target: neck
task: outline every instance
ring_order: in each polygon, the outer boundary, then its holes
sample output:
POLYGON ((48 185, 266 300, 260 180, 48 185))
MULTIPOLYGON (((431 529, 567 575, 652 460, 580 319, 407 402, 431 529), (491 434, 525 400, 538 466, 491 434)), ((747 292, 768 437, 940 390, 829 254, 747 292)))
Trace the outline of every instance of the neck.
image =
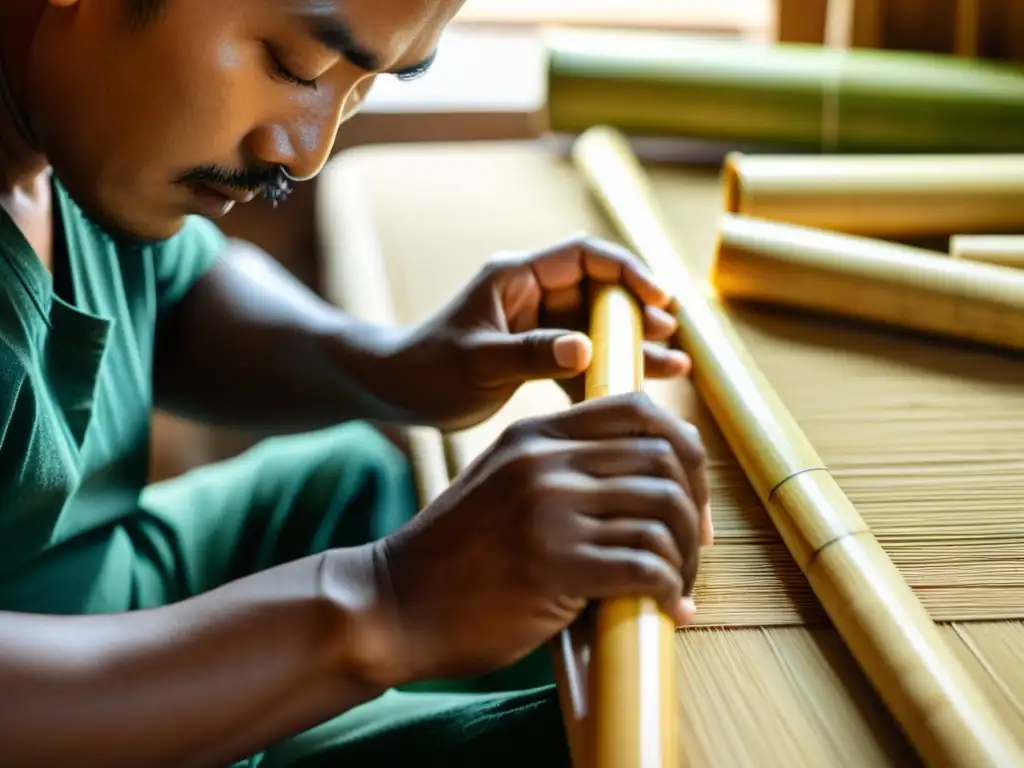
POLYGON ((33 0, 6 0, 0 8, 0 199, 24 193, 30 194, 37 188, 40 176, 48 171, 48 164, 45 157, 38 148, 30 127, 25 89, 31 40, 42 15, 44 3, 33 0))

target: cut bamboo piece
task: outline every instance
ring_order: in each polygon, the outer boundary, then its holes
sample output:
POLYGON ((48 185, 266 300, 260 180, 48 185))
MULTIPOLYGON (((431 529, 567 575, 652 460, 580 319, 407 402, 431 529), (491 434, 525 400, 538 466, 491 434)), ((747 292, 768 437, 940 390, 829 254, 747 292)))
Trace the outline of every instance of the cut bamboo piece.
POLYGON ((614 125, 625 132, 828 152, 905 152, 909 153, 1004 152, 1024 151, 1024 72, 1010 64, 940 55, 860 48, 841 50, 802 44, 761 45, 672 34, 558 30, 547 35, 547 116, 550 131, 575 134, 594 125, 614 125))
POLYGON ((955 260, 938 253, 884 241, 734 215, 722 215, 719 225, 719 243, 711 277, 718 294, 725 298, 777 304, 861 319, 901 328, 1017 350, 1024 350, 1024 272, 994 265, 955 260))
POLYGON ((586 132, 574 146, 578 167, 623 237, 674 290, 682 345, 693 358, 695 384, 751 479, 788 549, 794 555, 830 618, 866 674, 923 759, 932 766, 1001 766, 1024 764, 1024 751, 1008 732, 993 707, 965 671, 920 603, 830 474, 822 469, 808 442, 752 360, 727 317, 712 295, 687 273, 667 231, 643 172, 624 139, 611 129, 597 128, 586 132), (801 473, 774 478, 779 453, 800 454, 809 460, 801 473), (787 438, 795 442, 795 451, 785 448, 787 438))
POLYGON ((885 237, 1007 232, 1024 229, 1024 154, 1005 155, 859 156, 774 156, 733 153, 726 158, 722 180, 725 211, 742 215, 856 234, 885 237))
MULTIPOLYGON (((668 768, 679 765, 678 724, 678 696, 675 684, 674 624, 651 598, 621 598, 597 604, 588 689, 592 706, 582 730, 587 743, 576 751, 592 768, 668 768)), ((638 305, 627 291, 615 286, 601 286, 594 291, 591 313, 591 333, 594 357, 586 375, 586 399, 643 390, 643 324, 638 305)))
POLYGON ((950 254, 953 258, 1016 268, 1024 268, 1024 235, 957 235, 950 239, 950 254))

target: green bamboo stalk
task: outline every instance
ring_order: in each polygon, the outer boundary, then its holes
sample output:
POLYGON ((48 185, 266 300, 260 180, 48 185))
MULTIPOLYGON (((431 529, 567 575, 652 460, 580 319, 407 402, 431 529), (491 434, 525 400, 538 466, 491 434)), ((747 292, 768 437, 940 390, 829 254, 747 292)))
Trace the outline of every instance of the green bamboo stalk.
POLYGON ((704 139, 805 150, 847 152, 1007 152, 1024 150, 1024 69, 1019 64, 974 60, 936 54, 858 49, 839 51, 808 44, 757 44, 672 34, 560 31, 547 36, 548 78, 547 118, 549 131, 576 134, 594 125, 611 125, 627 133, 704 139))

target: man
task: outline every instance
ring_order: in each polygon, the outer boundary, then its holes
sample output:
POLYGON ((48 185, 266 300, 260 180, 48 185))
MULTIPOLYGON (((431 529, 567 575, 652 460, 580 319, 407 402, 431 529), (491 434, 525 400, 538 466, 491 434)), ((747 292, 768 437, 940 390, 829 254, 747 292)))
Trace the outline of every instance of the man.
POLYGON ((340 123, 354 112, 377 76, 411 77, 428 66, 444 27, 461 5, 453 0, 6 0, 0 8, 0 609, 0 739, 4 765, 189 766, 333 766, 370 764, 563 765, 568 759, 555 692, 541 681, 524 681, 521 690, 483 695, 409 692, 413 684, 509 669, 576 619, 587 600, 626 594, 651 594, 680 622, 689 621, 699 549, 711 536, 704 454, 694 429, 639 397, 609 398, 514 426, 431 506, 416 513, 406 464, 364 421, 466 427, 494 413, 524 380, 555 377, 576 398, 590 354, 584 299, 589 280, 622 282, 644 303, 649 375, 683 376, 688 358, 657 344, 674 332, 666 295, 627 252, 586 239, 495 258, 446 308, 416 328, 370 328, 323 304, 250 246, 225 240, 207 220, 260 193, 276 199, 323 167, 340 123), (281 433, 235 460, 145 488, 148 416, 154 404, 188 416, 281 433))

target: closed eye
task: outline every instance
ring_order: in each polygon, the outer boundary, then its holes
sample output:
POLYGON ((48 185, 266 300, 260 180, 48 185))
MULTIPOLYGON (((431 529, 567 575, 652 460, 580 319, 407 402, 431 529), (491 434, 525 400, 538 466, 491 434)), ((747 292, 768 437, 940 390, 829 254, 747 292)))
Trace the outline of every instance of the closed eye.
POLYGON ((415 68, 395 73, 395 77, 399 80, 404 82, 418 79, 426 74, 429 69, 429 65, 423 65, 415 68))
POLYGON ((290 71, 283 63, 271 46, 267 45, 266 48, 274 74, 278 78, 288 83, 300 86, 300 87, 317 89, 317 84, 316 80, 310 80, 299 77, 290 71))
POLYGON ((408 81, 417 79, 426 74, 433 64, 436 58, 436 51, 426 59, 417 64, 407 68, 393 72, 394 76, 401 81, 408 81))

